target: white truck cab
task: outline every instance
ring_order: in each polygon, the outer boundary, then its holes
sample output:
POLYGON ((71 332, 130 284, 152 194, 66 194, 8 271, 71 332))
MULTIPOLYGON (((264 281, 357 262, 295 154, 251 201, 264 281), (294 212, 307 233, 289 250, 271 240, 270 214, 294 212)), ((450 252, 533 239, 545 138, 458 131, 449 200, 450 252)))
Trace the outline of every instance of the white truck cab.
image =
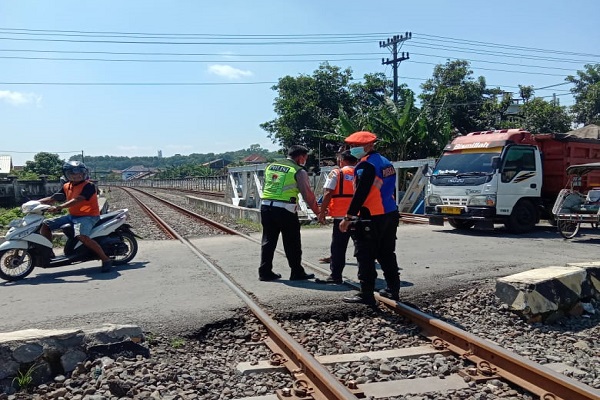
POLYGON ((538 147, 530 142, 528 131, 513 130, 477 132, 457 138, 447 145, 442 156, 437 163, 427 184, 425 212, 429 217, 430 224, 443 224, 445 219, 456 229, 466 229, 476 226, 480 228, 491 229, 494 223, 504 223, 512 232, 522 232, 532 229, 540 219, 539 206, 543 179, 541 154, 538 147))

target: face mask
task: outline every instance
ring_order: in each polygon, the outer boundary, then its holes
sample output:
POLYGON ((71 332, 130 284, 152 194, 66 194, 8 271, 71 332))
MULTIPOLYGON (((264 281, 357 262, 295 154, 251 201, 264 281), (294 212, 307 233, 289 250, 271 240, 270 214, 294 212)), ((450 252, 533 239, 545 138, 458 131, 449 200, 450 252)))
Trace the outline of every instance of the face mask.
POLYGON ((365 154, 364 147, 360 146, 362 147, 354 147, 350 149, 350 151, 351 155, 358 159, 362 158, 364 155, 365 154))

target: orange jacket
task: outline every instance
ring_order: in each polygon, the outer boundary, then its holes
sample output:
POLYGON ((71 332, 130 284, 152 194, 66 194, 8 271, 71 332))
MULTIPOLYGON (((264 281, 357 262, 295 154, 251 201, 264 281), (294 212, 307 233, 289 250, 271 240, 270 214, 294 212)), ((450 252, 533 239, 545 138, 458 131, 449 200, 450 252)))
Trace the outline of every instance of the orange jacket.
POLYGON ((344 217, 347 212, 348 208, 353 196, 354 190, 354 166, 346 166, 337 170, 337 184, 332 194, 332 197, 328 209, 328 214, 332 217, 344 217))
POLYGON ((374 152, 363 157, 355 169, 357 177, 357 184, 361 185, 360 176, 363 169, 366 165, 362 163, 370 164, 374 168, 375 174, 374 180, 370 188, 367 196, 361 207, 368 209, 371 216, 385 214, 393 211, 397 211, 398 209, 395 199, 396 172, 394 167, 390 161, 378 153, 374 152))
MULTIPOLYGON (((81 216, 99 216, 100 213, 97 195, 96 191, 94 189, 94 194, 87 200, 85 200, 68 208, 70 215, 78 217, 81 216)), ((81 193, 83 189, 87 184, 91 184, 92 183, 88 180, 75 185, 70 182, 64 184, 63 188, 67 201, 77 198, 81 193)))

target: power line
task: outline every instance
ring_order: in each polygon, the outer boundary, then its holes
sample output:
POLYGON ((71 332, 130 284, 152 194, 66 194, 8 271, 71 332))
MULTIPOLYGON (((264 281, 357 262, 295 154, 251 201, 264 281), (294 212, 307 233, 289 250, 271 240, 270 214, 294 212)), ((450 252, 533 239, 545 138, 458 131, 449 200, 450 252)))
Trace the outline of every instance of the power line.
MULTIPOLYGON (((248 85, 273 85, 279 83, 272 81, 259 81, 255 82, 0 82, 0 85, 9 85, 48 86, 225 86, 248 85)), ((519 86, 486 84, 489 88, 508 88, 519 89, 519 86)), ((409 80, 427 81, 432 78, 423 78, 400 76, 398 77, 402 79, 409 80)), ((546 86, 541 88, 534 88, 534 90, 548 90, 546 86)), ((354 81, 359 81, 362 79, 357 79, 354 81)), ((570 92, 568 89, 564 91, 570 92)), ((569 81, 564 84, 570 83, 569 81)), ((568 92, 563 95, 569 94, 568 92)))
POLYGON ((564 83, 552 84, 554 85, 545 86, 540 88, 536 88, 535 90, 539 90, 546 89, 559 86, 570 84, 572 84, 572 82, 562 82, 564 83))
POLYGON ((44 53, 71 54, 95 54, 118 55, 162 56, 211 56, 234 57, 289 57, 312 56, 350 56, 373 55, 381 56, 388 53, 376 52, 362 52, 340 53, 305 53, 283 54, 279 53, 263 54, 213 53, 192 53, 170 52, 127 52, 105 51, 63 50, 48 50, 26 49, 0 49, 0 52, 21 52, 44 53))
POLYGON ((82 34, 94 36, 103 35, 111 35, 126 36, 130 35, 141 36, 152 36, 177 37, 181 36, 192 37, 206 37, 229 38, 295 38, 318 37, 349 38, 347 37, 371 37, 375 38, 384 35, 392 35, 397 33, 395 32, 356 33, 347 33, 343 34, 333 33, 293 34, 227 34, 205 33, 161 33, 109 31, 92 31, 70 30, 51 30, 31 29, 9 28, 0 28, 0 31, 9 31, 7 33, 17 34, 19 32, 30 32, 43 33, 44 35, 67 34, 82 34))
MULTIPOLYGON (((309 59, 288 59, 256 60, 200 60, 178 59, 125 59, 103 58, 84 58, 62 57, 39 57, 17 56, 0 56, 0 59, 27 60, 56 61, 115 62, 150 63, 219 63, 223 62, 232 63, 287 63, 310 62, 329 62, 352 61, 374 61, 374 58, 369 58, 309 59)), ((477 67, 477 69, 489 71, 505 72, 523 74, 543 75, 552 76, 565 76, 562 74, 555 74, 539 72, 522 71, 477 67)), ((537 66, 525 66, 533 68, 558 69, 568 71, 573 71, 572 69, 537 66)), ((428 65, 440 65, 437 63, 433 63, 421 61, 414 61, 412 63, 428 65)), ((498 64, 512 65, 508 63, 500 63, 498 64)), ((461 60, 461 58, 456 58, 453 60, 461 60)))
POLYGON ((455 57, 446 57, 438 55, 410 52, 414 55, 417 55, 426 57, 437 58, 443 58, 451 60, 464 60, 472 62, 476 62, 494 64, 513 66, 518 66, 532 68, 549 69, 554 70, 558 70, 573 71, 573 68, 568 68, 552 67, 536 65, 524 64, 496 61, 476 59, 472 59, 460 57, 461 58, 455 57))
MULTIPOLYGON (((497 69, 478 67, 477 69, 490 71, 505 72, 515 73, 526 74, 542 75, 551 76, 563 76, 565 75, 558 74, 554 74, 537 72, 517 71, 516 71, 497 69)), ((437 65, 439 64, 426 62, 412 61, 413 63, 431 65, 437 65)))
POLYGON ((136 62, 159 63, 221 63, 226 61, 228 63, 287 63, 310 62, 341 61, 370 61, 377 60, 374 58, 352 58, 330 59, 308 59, 256 60, 197 60, 175 59, 121 59, 99 58, 81 58, 59 57, 35 57, 13 56, 0 56, 0 59, 34 60, 55 61, 88 61, 111 62, 136 62))
POLYGON ((23 151, 5 150, 1 150, 0 148, 0 152, 10 153, 27 154, 36 154, 41 152, 55 154, 64 154, 81 153, 81 150, 71 151, 57 151, 59 152, 53 151, 46 151, 48 150, 40 151, 23 151))
POLYGON ((309 44, 313 45, 318 44, 344 44, 367 43, 372 43, 373 39, 367 39, 319 40, 278 41, 262 42, 240 42, 218 41, 211 42, 209 41, 198 42, 164 41, 153 41, 99 40, 85 40, 63 39, 42 39, 14 38, 0 37, 0 40, 13 41, 57 42, 62 43, 86 43, 109 44, 133 44, 156 45, 243 45, 255 45, 259 46, 266 45, 304 45, 309 44))
POLYGON ((414 47, 431 49, 438 50, 451 51, 448 49, 458 50, 464 53, 468 53, 499 57, 504 57, 508 56, 534 60, 538 60, 555 62, 572 63, 583 64, 581 63, 592 64, 597 63, 597 61, 575 60, 562 58, 546 57, 537 56, 493 51, 479 51, 479 49, 474 49, 452 46, 443 46, 419 45, 417 41, 413 41, 410 45, 414 47))
POLYGON ((487 42, 472 40, 461 39, 443 36, 425 34, 421 33, 415 33, 416 36, 423 36, 423 40, 432 40, 430 39, 426 39, 427 37, 436 38, 435 40, 444 42, 461 43, 471 44, 484 46, 488 47, 491 46, 508 49, 519 49, 525 51, 543 52, 550 53, 570 55, 576 56, 595 57, 600 57, 600 55, 596 54, 586 53, 579 53, 566 51, 562 51, 551 49, 544 49, 529 47, 510 45, 500 44, 491 42, 487 42))
MULTIPOLYGON (((16 49, 0 49, 0 52, 14 52, 39 53, 46 54, 50 53, 61 54, 94 54, 117 55, 154 56, 219 56, 223 57, 227 56, 232 57, 287 57, 342 56, 381 56, 388 53, 374 52, 329 53, 317 53, 271 54, 237 54, 209 53, 192 53, 170 52, 121 52, 109 51, 57 50, 16 49)), ((572 68, 549 67, 545 66, 504 62, 500 61, 496 61, 462 58, 449 58, 456 60, 460 59, 475 62, 487 63, 505 65, 511 65, 532 68, 550 69, 572 71, 572 68)), ((436 58, 448 58, 443 56, 423 53, 417 53, 413 52, 414 55, 436 58)))
POLYGON ((255 85, 268 84, 275 84, 278 82, 261 81, 263 82, 0 82, 0 85, 30 85, 67 86, 231 86, 255 85))
MULTIPOLYGON (((372 55, 380 56, 385 55, 388 53, 374 52, 329 53, 319 53, 269 54, 234 54, 212 53, 192 53, 170 52, 126 52, 104 51, 81 51, 73 50, 69 51, 59 50, 14 49, 0 49, 0 52, 12 52, 41 53, 45 54, 49 53, 62 54, 94 54, 117 55, 157 56, 198 56, 245 57, 294 57, 317 56, 368 56, 372 55)), ((559 70, 572 71, 572 68, 549 67, 545 66, 504 62, 476 59, 471 59, 462 57, 458 58, 454 57, 449 59, 459 60, 459 59, 468 61, 494 64, 519 66, 531 68, 552 69, 559 70)), ((427 57, 448 59, 448 57, 430 54, 413 52, 413 54, 427 57)), ((97 60, 95 59, 59 58, 38 58, 40 59, 59 60, 97 60)), ((8 56, 4 58, 11 58, 20 59, 21 57, 13 56, 8 56)), ((33 57, 22 57, 24 59, 38 59, 33 57)), ((229 62, 238 62, 234 60, 226 60, 229 62)), ((131 60, 135 62, 141 60, 131 60)), ((97 59, 103 61, 106 59, 97 59)), ((150 62, 155 60, 146 60, 150 62)))
MULTIPOLYGON (((375 39, 381 36, 388 36, 398 34, 396 32, 352 33, 333 34, 327 33, 301 34, 225 34, 203 33, 167 33, 100 31, 64 30, 53 30, 10 28, 0 28, 0 33, 15 35, 67 36, 102 37, 134 37, 139 38, 143 37, 154 38, 207 38, 248 40, 267 39, 303 39, 310 38, 343 39, 370 38, 375 39)), ((446 43, 453 43, 489 47, 546 53, 588 57, 600 57, 600 54, 582 53, 552 49, 546 49, 472 40, 420 33, 414 34, 425 41, 436 41, 446 43)))

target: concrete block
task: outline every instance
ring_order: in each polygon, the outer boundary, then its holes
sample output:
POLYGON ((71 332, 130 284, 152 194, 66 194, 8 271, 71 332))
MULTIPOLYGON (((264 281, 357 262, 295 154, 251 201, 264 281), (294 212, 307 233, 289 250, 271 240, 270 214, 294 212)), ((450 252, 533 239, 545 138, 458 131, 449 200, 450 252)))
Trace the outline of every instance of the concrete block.
MULTIPOLYGON (((47 330, 31 329, 13 332, 0 333, 0 380, 16 376, 17 371, 35 361, 36 368, 34 376, 34 384, 38 385, 47 381, 58 374, 72 371, 78 363, 84 360, 99 350, 111 350, 116 349, 117 353, 123 349, 132 352, 140 348, 148 355, 148 349, 138 344, 144 341, 144 336, 140 327, 133 325, 124 325, 106 324, 100 327, 89 329, 61 329, 47 330)), ((140 350, 133 354, 140 354, 140 350)))
POLYGON ((582 268, 586 270, 588 280, 587 285, 584 289, 584 292, 589 291, 589 295, 600 299, 600 261, 595 262, 577 263, 571 263, 565 264, 569 267, 573 267, 582 268))
POLYGON ((241 219, 259 223, 260 221, 260 209, 243 207, 225 203, 208 199, 205 199, 190 195, 187 196, 188 202, 200 208, 200 209, 227 216, 235 220, 241 219))
POLYGON ((584 297, 592 293, 589 286, 589 281, 586 269, 572 266, 550 266, 550 267, 535 269, 497 279, 496 284, 496 296, 513 310, 529 315, 535 315, 553 312, 560 310, 568 311, 584 297))

